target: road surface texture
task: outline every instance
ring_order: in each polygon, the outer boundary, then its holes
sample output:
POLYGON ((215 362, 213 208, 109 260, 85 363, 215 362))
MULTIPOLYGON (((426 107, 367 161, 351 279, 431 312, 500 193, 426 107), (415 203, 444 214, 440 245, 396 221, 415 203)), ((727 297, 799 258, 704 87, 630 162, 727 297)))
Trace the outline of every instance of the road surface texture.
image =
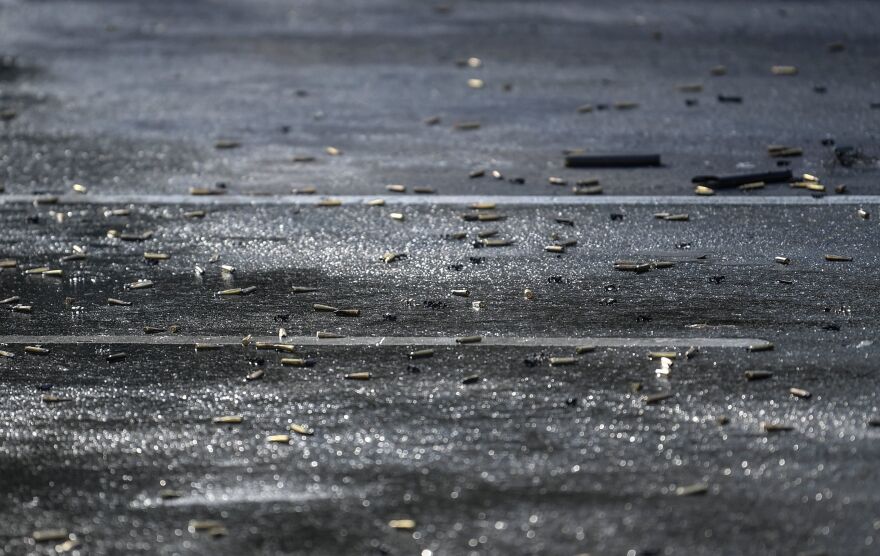
POLYGON ((620 1, 174 0, 0 1, 0 554, 27 554, 688 555, 751 554, 856 555, 880 552, 880 309, 880 164, 880 3, 869 1, 620 1), (564 162, 570 154, 660 154, 662 165, 636 168, 570 168, 564 162), (694 178, 783 171, 792 178, 731 188, 694 178))

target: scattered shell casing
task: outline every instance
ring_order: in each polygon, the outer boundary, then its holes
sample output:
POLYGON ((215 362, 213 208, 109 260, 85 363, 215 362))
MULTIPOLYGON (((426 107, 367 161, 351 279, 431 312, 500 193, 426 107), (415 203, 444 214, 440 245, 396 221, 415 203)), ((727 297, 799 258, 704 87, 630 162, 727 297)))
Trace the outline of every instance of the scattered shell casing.
POLYGON ((392 219, 397 221, 401 221, 405 220, 405 215, 402 213, 398 213, 394 212, 396 213, 390 213, 389 216, 392 219))
POLYGON ((48 267, 38 267, 34 268, 28 269, 24 271, 24 274, 28 275, 37 274, 42 274, 47 271, 50 270, 48 267))
POLYGON ((252 381, 261 379, 264 375, 265 373, 262 369, 258 369, 246 375, 245 380, 248 381, 252 381))
POLYGON ((577 363, 577 358, 573 357, 550 357, 550 366, 557 366, 572 365, 577 363))
POLYGON ((559 253, 564 253, 565 249, 566 248, 562 245, 548 245, 550 246, 545 246, 544 249, 546 252, 559 253))
POLYGON ((328 306, 330 305, 320 304, 313 304, 313 310, 317 312, 334 312, 338 310, 336 307, 328 306))
POLYGON ((766 433, 781 432, 790 431, 794 429, 794 427, 790 425, 782 423, 775 423, 765 421, 761 423, 761 427, 766 433))
POLYGON ((870 214, 868 212, 861 208, 860 207, 857 211, 857 215, 862 219, 867 220, 870 218, 870 214))
POLYGON ((201 196, 222 195, 226 193, 226 190, 221 188, 205 187, 191 187, 189 191, 190 191, 190 195, 197 196, 201 196))
POLYGON ((28 313, 32 312, 32 305, 17 304, 12 307, 12 312, 28 313))
POLYGON ((143 329, 144 333, 148 334, 152 334, 164 332, 167 330, 166 328, 150 326, 145 326, 143 329))
POLYGON ((135 282, 130 283, 125 285, 125 289, 136 290, 150 288, 154 285, 153 281, 149 280, 142 279, 135 282))
POLYGON ((194 210, 192 211, 187 211, 183 213, 183 216, 187 218, 202 218, 206 216, 206 211, 202 210, 194 210))
POLYGON ((768 379, 772 377, 773 373, 768 371, 758 370, 752 370, 746 371, 744 373, 745 378, 750 381, 768 379))
POLYGON ((293 423, 289 425, 289 429, 294 432, 300 435, 305 436, 312 436, 314 433, 314 431, 305 425, 293 423))
POLYGON ((677 352, 648 352, 648 359, 654 360, 655 359, 663 359, 661 358, 676 359, 677 357, 677 352))
POLYGON ((770 351, 774 349, 774 344, 769 342, 765 342, 767 343, 749 345, 747 349, 752 352, 770 351))
POLYGON ((401 193, 405 193, 406 189, 405 185, 396 184, 392 184, 390 185, 386 185, 386 190, 387 190, 391 192, 401 193))
POLYGON ((643 397, 643 400, 646 405, 651 405, 656 404, 669 398, 673 397, 674 394, 670 392, 664 392, 648 395, 643 397))
POLYGON ((849 262, 853 260, 852 257, 839 255, 825 254, 824 257, 826 261, 837 262, 849 262))
POLYGON ((384 206, 385 204, 385 200, 380 198, 376 198, 378 199, 372 199, 367 201, 366 204, 369 206, 384 206))
POLYGON ((465 121, 463 122, 457 122, 453 125, 453 129, 461 131, 476 130, 480 128, 481 124, 475 121, 465 121))
POLYGON ((13 259, 4 259, 0 260, 0 269, 9 268, 13 268, 17 267, 17 261, 13 259))
POLYGON ((485 308, 487 304, 483 301, 473 301, 471 305, 472 309, 475 310, 480 310, 485 308))
POLYGON ((35 542, 56 542, 66 540, 70 537, 68 530, 63 528, 56 528, 52 529, 36 530, 32 532, 31 537, 35 542))
POLYGON ((674 493, 678 496, 685 496, 702 495, 707 493, 709 489, 708 485, 705 483, 698 483, 690 485, 677 487, 674 493))
POLYGON ((459 337, 455 339, 456 343, 461 344, 467 344, 478 343, 482 341, 482 336, 466 336, 464 337, 459 337))
POLYGON ((749 190, 761 189, 765 187, 765 182, 756 182, 739 185, 738 189, 746 191, 749 190))
POLYGON ((639 273, 647 272, 651 269, 651 265, 646 263, 637 263, 629 261, 616 261, 613 266, 614 269, 620 271, 629 271, 639 273))
POLYGON ((325 331, 318 331, 315 336, 319 339, 332 339, 343 338, 344 336, 336 333, 325 331))
POLYGON ((389 252, 387 252, 380 258, 387 264, 388 264, 406 256, 405 254, 389 252))
POLYGON ((491 229, 489 230, 482 231, 477 234, 478 239, 483 239, 495 236, 499 233, 497 229, 491 229))
POLYGON ((214 520, 190 520, 188 524, 188 530, 192 533, 200 531, 208 531, 219 527, 223 527, 223 524, 221 522, 214 520))
POLYGON ((220 296, 242 295, 242 289, 240 288, 232 288, 230 289, 222 290, 217 292, 216 294, 220 296))
POLYGON ((278 343, 271 346, 276 351, 284 352, 289 353, 295 353, 295 345, 278 343))
POLYGON ((352 380, 369 380, 372 375, 368 372, 357 372, 353 373, 349 373, 343 376, 345 379, 352 380))
POLYGON ((512 245, 513 242, 510 240, 498 239, 488 238, 482 240, 482 244, 486 247, 500 247, 512 245))
POLYGON ((219 150, 232 149, 236 148, 240 146, 240 142, 231 140, 220 139, 215 142, 214 147, 219 150))
POLYGON ((225 415, 212 418, 212 422, 216 424, 238 424, 242 423, 243 419, 242 415, 225 415))
POLYGON ((247 346, 251 343, 252 339, 253 338, 251 334, 248 334, 248 335, 242 338, 241 341, 242 346, 247 346))
POLYGON ((171 489, 161 489, 158 494, 161 499, 165 500, 172 499, 176 499, 182 497, 183 493, 179 491, 171 489))
POLYGON ((332 146, 325 147, 325 151, 328 155, 333 156, 340 156, 342 153, 342 151, 336 147, 332 146))
POLYGON ((0 301, 0 305, 15 303, 21 300, 19 296, 12 296, 1 300, 0 301))
POLYGON ((63 275, 63 270, 59 269, 50 269, 52 270, 47 270, 43 272, 42 271, 42 276, 59 277, 63 275))
POLYGON ((530 300, 534 299, 535 295, 534 293, 531 289, 525 288, 527 289, 524 289, 523 295, 526 300, 530 300))
POLYGON ((415 528, 416 524, 414 520, 410 519, 396 519, 389 521, 389 527, 400 530, 410 530, 415 528))
POLYGON ((478 375, 472 375, 462 379, 461 384, 466 385, 474 384, 479 382, 482 378, 478 375))
POLYGON ((360 309, 348 308, 343 309, 338 309, 333 313, 338 316, 351 317, 356 317, 360 316, 360 309))
POLYGON ((24 349, 25 352, 30 354, 43 355, 50 353, 49 349, 39 346, 25 346, 24 349))
POLYGON ((421 350, 416 350, 409 353, 409 359, 415 359, 432 357, 434 354, 434 349, 423 349, 421 350))
POLYGON ((663 220, 670 221, 689 221, 689 214, 668 214, 662 217, 663 220))
POLYGON ((701 185, 697 185, 694 190, 696 195, 706 196, 710 196, 715 194, 715 190, 707 186, 701 185))
POLYGON ((126 353, 120 352, 119 353, 115 353, 107 355, 107 361, 111 363, 121 361, 125 359, 126 357, 126 353))
POLYGON ((47 404, 54 403, 61 403, 70 401, 69 399, 50 394, 42 395, 42 402, 47 404))
POLYGON ((318 201, 317 206, 324 207, 336 207, 342 205, 342 201, 339 199, 325 198, 327 199, 322 199, 318 201))
POLYGON ((476 210, 494 210, 496 207, 496 203, 492 202, 478 202, 470 205, 470 208, 476 210))
POLYGON ((788 265, 790 262, 790 258, 782 256, 777 256, 773 259, 776 263, 784 265, 788 265))
POLYGON ((317 291, 317 288, 312 287, 300 286, 292 286, 291 288, 291 292, 294 293, 309 293, 317 291))
POLYGON ((149 252, 145 252, 143 256, 147 260, 157 260, 155 261, 168 260, 170 257, 170 255, 163 253, 149 252))
POLYGON ((0 350, 0 357, 13 358, 15 357, 15 354, 11 352, 3 350, 0 350))
POLYGON ((482 222, 486 222, 503 220, 506 218, 504 215, 493 213, 481 213, 476 216, 476 220, 482 222))
POLYGON ((576 195, 598 195, 602 193, 602 185, 593 185, 583 186, 577 185, 571 188, 571 192, 576 195))
POLYGON ((67 255, 60 258, 60 262, 70 262, 82 260, 86 259, 86 255, 83 253, 75 253, 73 254, 67 255))
POLYGON ((787 65, 774 65, 770 68, 773 75, 795 75, 799 72, 795 66, 787 65))
POLYGON ((275 435, 271 435, 266 438, 266 441, 270 443, 279 443, 288 444, 290 441, 290 437, 285 434, 277 434, 275 435))
POLYGON ((592 104, 581 104, 583 105, 579 105, 576 109, 576 112, 581 113, 588 113, 593 111, 593 107, 592 104))
POLYGON ((484 169, 478 169, 470 172, 469 171, 468 177, 474 179, 472 178, 477 178, 482 177, 486 174, 484 169))
POLYGON ((469 290, 465 288, 459 288, 457 289, 452 289, 451 292, 452 295, 463 297, 468 297, 470 294, 469 290))
POLYGON ((677 90, 681 92, 692 93, 701 92, 703 89, 703 85, 698 83, 694 83, 690 84, 681 84, 676 86, 677 90))
POLYGON ((477 89, 483 88, 485 84, 483 80, 475 78, 467 79, 467 83, 468 87, 472 88, 477 89))
POLYGON ((596 350, 596 346, 585 345, 581 345, 583 346, 577 346, 575 349, 575 353, 578 354, 583 354, 593 352, 596 350))
POLYGON ((811 397, 811 393, 809 391, 799 388, 793 387, 789 389, 790 394, 798 398, 807 399, 811 397))
POLYGON ((552 185, 565 186, 569 182, 563 178, 552 176, 548 178, 548 183, 552 185))
POLYGON ((300 358, 282 358, 280 362, 282 365, 287 366, 303 367, 308 366, 308 360, 300 358))

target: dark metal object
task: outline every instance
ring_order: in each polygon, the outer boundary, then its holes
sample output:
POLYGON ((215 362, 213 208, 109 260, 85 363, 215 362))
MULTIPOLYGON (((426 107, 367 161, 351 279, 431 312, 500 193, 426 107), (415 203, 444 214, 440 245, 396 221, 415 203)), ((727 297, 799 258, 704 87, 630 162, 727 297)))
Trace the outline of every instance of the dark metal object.
POLYGON ((565 167, 580 168, 617 167, 638 167, 661 166, 660 154, 639 154, 617 155, 579 155, 566 155, 565 162, 565 167))
POLYGON ((710 187, 717 188, 735 187, 746 184, 759 182, 766 183, 775 183, 792 181, 793 176, 791 170, 785 170, 781 171, 776 171, 759 173, 722 176, 700 175, 692 178, 692 183, 705 185, 710 187))

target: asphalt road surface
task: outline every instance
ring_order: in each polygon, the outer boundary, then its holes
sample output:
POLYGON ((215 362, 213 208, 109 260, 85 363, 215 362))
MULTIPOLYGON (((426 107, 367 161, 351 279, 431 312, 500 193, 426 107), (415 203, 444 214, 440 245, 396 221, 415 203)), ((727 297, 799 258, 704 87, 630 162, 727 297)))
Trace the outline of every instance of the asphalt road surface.
POLYGON ((880 5, 872 1, 448 1, 0 1, 0 554, 225 554, 514 555, 877 554, 880 541, 880 314, 879 310, 880 5), (630 169, 565 167, 570 154, 660 154, 662 165, 630 169), (780 183, 697 191, 691 178, 789 170, 793 177, 780 183))

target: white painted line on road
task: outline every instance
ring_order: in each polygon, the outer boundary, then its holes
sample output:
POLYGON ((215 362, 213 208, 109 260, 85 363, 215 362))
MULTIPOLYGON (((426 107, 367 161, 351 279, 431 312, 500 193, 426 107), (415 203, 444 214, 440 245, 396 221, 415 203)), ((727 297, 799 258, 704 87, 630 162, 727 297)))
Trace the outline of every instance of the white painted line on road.
MULTIPOLYGON (((585 206, 602 205, 696 205, 719 206, 742 205, 788 205, 799 206, 854 205, 880 203, 880 196, 868 195, 840 195, 815 198, 810 196, 715 196, 709 197, 689 196, 637 196, 631 195, 617 196, 605 195, 587 196, 503 195, 344 195, 337 196, 267 195, 236 195, 196 196, 175 194, 159 195, 120 194, 116 195, 59 195, 58 204, 117 206, 126 204, 145 205, 191 205, 206 206, 229 205, 293 205, 312 206, 329 198, 341 200, 342 205, 366 206, 367 201, 382 197, 388 205, 468 205, 480 201, 492 202, 498 205, 517 205, 524 206, 557 205, 585 206)), ((0 204, 31 203, 45 198, 45 196, 15 195, 0 195, 0 204)))
MULTIPOLYGON (((460 345, 464 348, 474 346, 530 347, 573 347, 586 345, 600 347, 703 347, 741 348, 769 343, 765 340, 752 338, 719 338, 697 337, 692 338, 648 337, 532 337, 484 336, 481 342, 463 345, 456 343, 455 336, 438 337, 428 336, 358 336, 324 339, 319 339, 314 336, 286 337, 282 343, 297 345, 355 346, 429 346, 460 345)), ((33 345, 116 344, 163 345, 192 345, 199 343, 241 346, 241 336, 188 336, 155 334, 150 335, 67 336, 63 335, 47 336, 0 336, 0 344, 33 345)), ((277 337, 253 337, 252 341, 280 343, 277 337)))

